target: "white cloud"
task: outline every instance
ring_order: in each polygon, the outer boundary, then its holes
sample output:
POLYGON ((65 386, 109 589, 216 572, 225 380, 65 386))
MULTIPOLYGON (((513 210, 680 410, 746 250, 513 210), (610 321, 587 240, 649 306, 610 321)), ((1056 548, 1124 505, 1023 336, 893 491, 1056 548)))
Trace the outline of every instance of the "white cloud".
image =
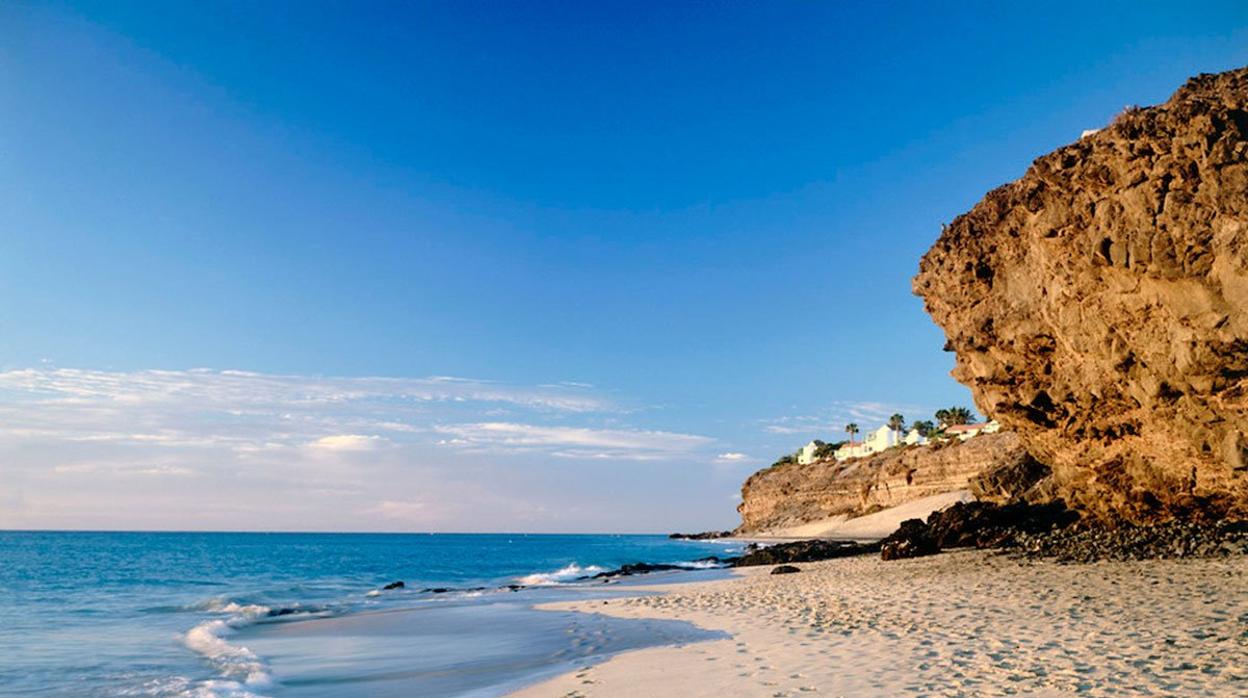
POLYGON ((676 456, 689 453, 714 442, 709 437, 661 431, 614 429, 599 429, 559 426, 544 426, 505 422, 481 422, 477 423, 442 425, 435 427, 438 432, 454 437, 442 444, 475 447, 487 450, 546 450, 559 457, 601 459, 645 459, 676 456))
POLYGON ((309 443, 308 447, 317 450, 335 452, 370 451, 380 447, 388 441, 382 437, 371 435, 345 434, 343 435, 333 435, 321 437, 309 443))
POLYGON ((197 474, 195 470, 186 467, 169 465, 161 465, 136 469, 131 472, 138 475, 157 476, 168 476, 185 477, 194 476, 197 474))
POLYGON ((215 528, 476 530, 507 527, 568 529, 574 520, 598 521, 604 507, 578 509, 577 502, 594 500, 601 477, 589 467, 570 475, 561 462, 638 462, 638 472, 664 473, 669 462, 718 467, 714 439, 674 430, 640 429, 628 423, 632 413, 587 385, 516 386, 462 378, 331 378, 198 369, 178 371, 101 371, 44 367, 0 372, 0 504, 0 526, 28 528, 165 527, 215 528), (570 502, 561 490, 580 487, 570 502))
POLYGON ((418 521, 428 519, 429 506, 426 502, 418 501, 384 500, 379 502, 367 513, 375 513, 387 518, 403 521, 418 521))
POLYGON ((434 421, 458 414, 471 418, 505 408, 545 416, 616 411, 614 404, 580 388, 515 386, 462 378, 438 377, 414 379, 379 377, 343 378, 265 374, 233 370, 192 369, 180 371, 149 370, 128 372, 39 368, 0 372, 0 438, 148 445, 172 448, 230 448, 240 452, 310 444, 317 449, 359 449, 368 443, 359 439, 334 441, 334 436, 368 434, 414 439, 429 433, 434 421))
POLYGON ((23 369, 0 372, 0 390, 41 396, 46 400, 103 400, 115 403, 146 404, 195 400, 202 406, 227 405, 237 409, 249 406, 278 404, 301 405, 378 402, 409 403, 456 401, 511 404, 519 406, 573 412, 607 411, 613 407, 609 402, 580 389, 557 384, 534 387, 514 386, 481 380, 440 376, 425 378, 363 377, 330 377, 266 374, 234 370, 197 369, 184 370, 151 370, 124 372, 72 369, 23 369))
POLYGON ((738 452, 725 452, 727 453, 722 453, 716 456, 716 460, 720 462, 735 462, 747 460, 750 457, 746 454, 738 452))

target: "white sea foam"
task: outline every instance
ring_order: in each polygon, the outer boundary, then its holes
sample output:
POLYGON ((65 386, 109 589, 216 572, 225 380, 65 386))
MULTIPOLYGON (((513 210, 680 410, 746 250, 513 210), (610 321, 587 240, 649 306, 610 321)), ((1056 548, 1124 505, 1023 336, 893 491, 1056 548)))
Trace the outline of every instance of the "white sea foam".
POLYGON ((200 605, 201 609, 209 612, 231 614, 228 618, 207 620, 190 629, 183 637, 183 642, 188 648, 204 657, 214 666, 223 678, 200 683, 183 694, 200 698, 253 698, 259 696, 254 692, 268 687, 273 683, 268 668, 261 658, 247 647, 230 643, 226 638, 234 634, 238 628, 254 623, 270 614, 271 608, 257 604, 241 604, 225 599, 212 599, 200 605))
POLYGON ((225 638, 233 634, 237 626, 225 620, 216 619, 203 622, 188 631, 184 637, 184 642, 187 647, 207 658, 226 678, 242 681, 249 687, 261 688, 270 684, 271 680, 264 662, 253 652, 245 646, 231 644, 225 638))
POLYGON ((605 571, 605 568, 593 565, 582 567, 575 563, 572 563, 554 572, 530 574, 519 578, 517 582, 524 585, 532 586, 555 585, 573 581, 581 577, 593 575, 605 571))
POLYGON ((189 606, 187 610, 203 611, 215 613, 222 613, 235 614, 250 619, 266 616, 271 611, 269 607, 257 604, 240 604, 230 599, 221 597, 214 597, 189 606))
POLYGON ((191 698, 266 698, 261 694, 255 693, 239 682, 222 680, 209 680, 196 687, 193 692, 186 694, 191 698))
POLYGON ((692 570, 711 569, 718 569, 725 565, 721 562, 710 560, 701 560, 697 561, 687 561, 672 563, 684 569, 692 570))

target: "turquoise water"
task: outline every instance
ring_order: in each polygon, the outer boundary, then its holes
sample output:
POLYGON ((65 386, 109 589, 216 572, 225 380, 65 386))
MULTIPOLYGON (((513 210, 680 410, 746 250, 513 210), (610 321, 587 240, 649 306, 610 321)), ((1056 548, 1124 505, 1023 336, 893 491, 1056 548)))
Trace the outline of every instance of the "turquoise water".
POLYGON ((619 586, 575 581, 580 576, 638 561, 676 563, 735 552, 723 542, 672 541, 660 536, 614 535, 0 532, 0 695, 166 696, 497 695, 520 683, 630 647, 701 639, 706 635, 684 625, 612 620, 601 616, 533 611, 533 603, 617 591, 619 586), (383 584, 403 579, 404 589, 382 591, 383 584), (507 584, 527 585, 520 592, 506 589, 507 584))

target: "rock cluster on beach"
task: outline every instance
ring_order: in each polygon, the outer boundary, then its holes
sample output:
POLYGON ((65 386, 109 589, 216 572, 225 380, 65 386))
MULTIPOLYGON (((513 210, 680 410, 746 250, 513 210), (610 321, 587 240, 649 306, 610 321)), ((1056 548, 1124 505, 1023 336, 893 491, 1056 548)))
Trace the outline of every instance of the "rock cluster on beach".
POLYGON ((879 545, 875 543, 863 543, 852 541, 843 541, 813 539, 762 546, 752 545, 739 557, 730 560, 733 567, 742 567, 816 561, 874 553, 879 551, 879 545))
POLYGON ((1029 534, 1040 534, 1066 528, 1077 522, 1079 517, 1059 502, 1037 505, 1022 502, 1000 505, 981 501, 957 503, 946 509, 934 512, 926 520, 912 519, 903 522, 896 532, 884 539, 880 544, 881 556, 884 560, 901 559, 926 556, 948 549, 969 547, 994 548, 1013 545, 1018 536, 1029 534))
POLYGON ((1053 559, 1060 562, 1082 563, 1107 560, 1123 561, 1128 560, 1223 557, 1248 554, 1248 521, 1229 521, 1209 523, 1172 520, 1144 526, 1131 525, 1112 527, 1099 526, 1070 528, 1040 533, 1018 533, 1008 542, 1012 552, 1023 557, 1053 559))
POLYGON ((1192 78, 1163 105, 1128 109, 1106 127, 1036 160, 1021 179, 993 190, 969 212, 952 221, 922 261, 914 287, 956 354, 955 378, 970 387, 980 410, 1019 435, 1026 450, 1054 469, 1051 495, 1101 520, 1135 522, 1248 515, 1248 68, 1192 78))

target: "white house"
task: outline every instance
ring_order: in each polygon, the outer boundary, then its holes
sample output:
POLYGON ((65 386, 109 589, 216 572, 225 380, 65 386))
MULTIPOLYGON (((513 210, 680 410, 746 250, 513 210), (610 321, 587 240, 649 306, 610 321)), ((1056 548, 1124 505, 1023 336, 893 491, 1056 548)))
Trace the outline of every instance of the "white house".
POLYGON ((857 442, 855 443, 845 443, 835 451, 834 456, 839 462, 850 458, 854 458, 870 454, 866 450, 863 442, 857 442))
MULTIPOLYGON (((862 441, 846 443, 835 451, 834 456, 839 461, 866 456, 882 452, 892 447, 902 445, 926 445, 930 443, 929 439, 921 435, 917 429, 912 429, 903 434, 885 425, 865 434, 862 441)), ((994 420, 978 424, 952 425, 944 430, 946 435, 964 441, 980 434, 989 434, 999 432, 1000 424, 994 420)), ((814 454, 820 443, 813 441, 799 452, 798 461, 804 464, 816 461, 814 454)))
POLYGON ((835 453, 835 457, 839 460, 859 457, 881 452, 896 445, 916 443, 923 443, 927 441, 918 436, 917 431, 911 430, 915 440, 910 441, 911 433, 903 436, 897 431, 886 425, 867 433, 861 442, 843 445, 835 453))
POLYGON ((804 465, 812 463, 816 461, 816 452, 823 442, 813 440, 798 451, 798 463, 804 465))
POLYGON ((951 425, 945 429, 945 433, 950 436, 955 436, 961 441, 965 441, 980 434, 989 434, 998 432, 1001 429, 999 423, 993 420, 984 423, 974 424, 951 425))
POLYGON ((891 447, 901 443, 898 432, 885 424, 873 431, 867 433, 864 439, 864 445, 867 446, 872 453, 881 452, 891 447))
POLYGON ((928 443, 928 439, 920 434, 919 429, 912 429, 903 436, 903 443, 907 445, 925 445, 928 443))

